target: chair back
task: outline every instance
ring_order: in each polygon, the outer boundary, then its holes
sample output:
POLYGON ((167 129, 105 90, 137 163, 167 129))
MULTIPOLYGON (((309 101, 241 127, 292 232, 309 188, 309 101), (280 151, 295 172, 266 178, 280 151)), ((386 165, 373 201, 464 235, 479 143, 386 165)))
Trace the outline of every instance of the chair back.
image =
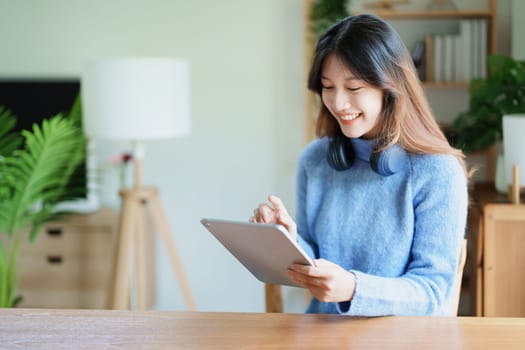
POLYGON ((460 254, 456 273, 456 277, 454 287, 453 296, 454 298, 450 309, 449 316, 458 316, 459 304, 462 283, 463 273, 466 261, 467 253, 467 239, 464 239, 462 245, 462 249, 460 250, 460 254))

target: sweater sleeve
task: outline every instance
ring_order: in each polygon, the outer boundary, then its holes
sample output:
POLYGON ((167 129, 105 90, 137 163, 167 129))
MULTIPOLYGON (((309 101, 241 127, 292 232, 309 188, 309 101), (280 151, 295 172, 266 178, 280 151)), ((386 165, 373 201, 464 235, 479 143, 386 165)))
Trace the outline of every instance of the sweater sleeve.
POLYGON ((319 161, 319 149, 322 144, 322 140, 315 140, 304 149, 299 158, 297 170, 296 185, 296 222, 298 230, 297 241, 298 243, 309 256, 313 259, 319 258, 319 253, 317 245, 311 236, 307 216, 308 198, 307 194, 308 180, 308 171, 311 169, 312 165, 319 161))
POLYGON ((414 222, 414 234, 409 263, 404 274, 396 278, 378 276, 352 270, 356 277, 356 290, 350 303, 336 303, 337 311, 342 314, 368 316, 393 315, 446 315, 450 308, 461 246, 465 231, 468 198, 465 174, 458 161, 452 156, 432 155, 434 156, 421 156, 411 161, 411 185, 413 193, 414 222))

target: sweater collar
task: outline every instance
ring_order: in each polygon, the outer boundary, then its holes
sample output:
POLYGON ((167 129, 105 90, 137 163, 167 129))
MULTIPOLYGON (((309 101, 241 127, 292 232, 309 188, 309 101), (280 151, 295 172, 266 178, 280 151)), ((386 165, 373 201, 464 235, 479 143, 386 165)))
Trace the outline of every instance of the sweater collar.
POLYGON ((376 145, 377 140, 373 139, 368 140, 359 138, 350 138, 354 152, 355 152, 355 156, 364 161, 369 162, 372 153, 376 145))

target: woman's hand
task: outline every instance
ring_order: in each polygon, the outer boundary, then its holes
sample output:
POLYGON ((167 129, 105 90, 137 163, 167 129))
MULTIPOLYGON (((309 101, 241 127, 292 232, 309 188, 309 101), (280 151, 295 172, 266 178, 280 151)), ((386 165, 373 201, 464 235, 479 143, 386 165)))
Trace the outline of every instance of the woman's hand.
POLYGON ((294 221, 288 213, 286 208, 279 197, 271 195, 267 198, 271 204, 271 207, 269 204, 265 203, 260 204, 254 211, 254 215, 250 217, 249 221, 255 223, 260 223, 279 224, 285 227, 291 236, 294 241, 297 235, 297 227, 294 221))
POLYGON ((297 264, 293 264, 289 267, 288 274, 294 282, 298 283, 308 289, 314 297, 323 302, 339 302, 350 301, 354 295, 355 287, 355 276, 352 272, 347 271, 340 266, 324 259, 318 259, 314 261, 314 266, 309 266, 297 264))

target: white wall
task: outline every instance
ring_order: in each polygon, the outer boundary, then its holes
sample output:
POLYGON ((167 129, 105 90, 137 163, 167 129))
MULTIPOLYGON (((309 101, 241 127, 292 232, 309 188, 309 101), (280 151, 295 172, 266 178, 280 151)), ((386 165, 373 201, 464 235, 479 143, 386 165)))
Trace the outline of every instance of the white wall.
POLYGON ((512 56, 516 59, 521 60, 525 60, 525 2, 521 0, 513 0, 512 3, 512 56))
MULTIPOLYGON (((59 0, 0 0, 0 40, 2 47, 0 58, 0 77, 79 77, 86 61, 103 56, 171 56, 188 58, 192 66, 192 134, 188 138, 146 143, 144 183, 159 186, 168 218, 199 310, 264 311, 264 287, 247 272, 199 223, 201 217, 212 217, 245 220, 250 216, 254 207, 271 193, 279 195, 294 209, 295 160, 303 145, 302 108, 302 0, 227 0, 218 2, 211 0, 192 1, 182 0, 99 0, 81 1, 59 0)), ((158 309, 185 309, 184 304, 163 248, 158 245, 158 309)), ((116 171, 108 169, 106 161, 109 154, 130 148, 127 144, 99 143, 97 154, 103 172, 102 195, 104 204, 118 207, 118 184, 116 171)), ((287 298, 295 299, 295 289, 287 292, 287 298)), ((305 309, 302 297, 297 312, 305 309)))

